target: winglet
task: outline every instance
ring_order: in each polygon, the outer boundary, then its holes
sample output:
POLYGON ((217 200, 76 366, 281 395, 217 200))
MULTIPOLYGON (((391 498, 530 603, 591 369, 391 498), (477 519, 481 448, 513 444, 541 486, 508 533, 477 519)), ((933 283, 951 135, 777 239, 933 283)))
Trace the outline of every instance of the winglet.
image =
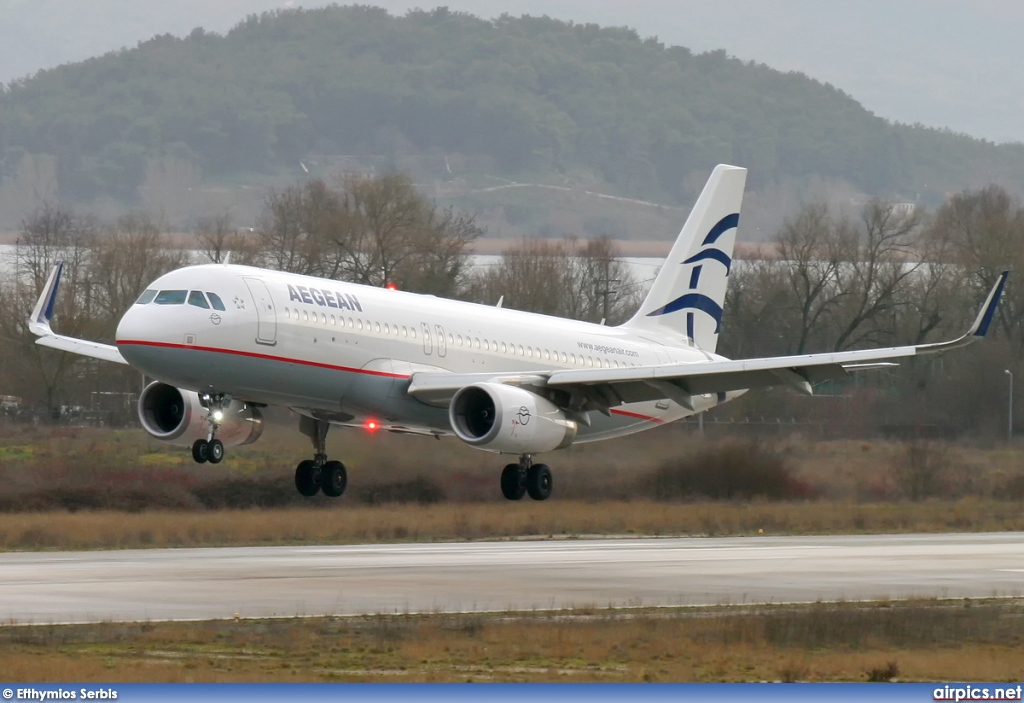
POLYGON ((968 334, 974 336, 984 338, 987 334, 1002 295, 1010 271, 1005 271, 1000 274, 999 279, 990 292, 988 296, 968 334))
POLYGON ((1003 292, 1010 271, 1003 271, 994 285, 979 312, 971 328, 963 335, 955 340, 914 346, 915 353, 920 354, 940 353, 967 345, 987 335, 1003 292))
POLYGON ((63 268, 63 261, 58 261, 53 268, 29 319, 29 331, 38 336, 48 336, 53 334, 50 324, 54 309, 56 297, 63 268))

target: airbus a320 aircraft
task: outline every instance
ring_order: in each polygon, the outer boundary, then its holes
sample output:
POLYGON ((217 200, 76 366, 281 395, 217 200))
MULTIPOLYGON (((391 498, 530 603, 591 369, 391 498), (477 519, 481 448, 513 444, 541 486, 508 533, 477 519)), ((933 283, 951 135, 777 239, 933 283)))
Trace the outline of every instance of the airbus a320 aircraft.
POLYGON ((139 396, 138 411, 143 428, 156 439, 189 446, 196 462, 221 462, 226 447, 256 442, 262 431, 261 407, 276 405, 291 408, 300 415, 299 429, 313 440, 314 457, 299 462, 294 479, 301 494, 341 496, 348 480, 344 465, 326 456, 326 435, 332 425, 378 428, 403 433, 455 437, 476 448, 519 457, 501 471, 500 490, 508 500, 549 498, 553 485, 551 469, 532 457, 571 445, 635 433, 712 408, 754 388, 785 384, 810 395, 813 384, 904 357, 950 350, 986 335, 1007 277, 1004 271, 969 331, 957 340, 914 346, 731 361, 715 353, 747 170, 720 164, 712 174, 639 311, 622 326, 613 327, 237 265, 211 264, 182 268, 156 279, 120 320, 114 346, 57 335, 49 327, 62 266, 55 266, 28 322, 40 345, 129 365, 156 380, 139 396))

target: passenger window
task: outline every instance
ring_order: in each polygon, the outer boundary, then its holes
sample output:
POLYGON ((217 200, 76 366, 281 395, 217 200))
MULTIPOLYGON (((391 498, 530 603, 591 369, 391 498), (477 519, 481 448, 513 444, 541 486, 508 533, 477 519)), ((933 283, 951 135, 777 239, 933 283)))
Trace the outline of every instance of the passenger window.
POLYGON ((181 305, 185 303, 189 291, 181 290, 168 290, 166 291, 160 291, 156 296, 154 300, 155 303, 161 305, 181 305))
POLYGON ((507 347, 506 343, 503 342, 501 345, 501 352, 504 353, 502 354, 507 353, 507 347))
POLYGON ((206 294, 214 310, 224 311, 225 307, 220 297, 212 292, 207 292, 206 294))
POLYGON ((149 290, 145 290, 136 302, 136 304, 144 305, 152 302, 157 294, 157 290, 150 289, 149 290))
POLYGON ((308 323, 308 315, 307 311, 303 311, 302 316, 303 314, 303 321, 307 321, 308 323))
POLYGON ((209 310, 210 306, 205 297, 201 291, 190 291, 188 298, 188 304, 197 307, 209 310))
POLYGON ((562 363, 567 363, 567 356, 565 352, 562 352, 561 355, 561 359, 562 363))
POLYGON ((375 332, 379 333, 381 330, 380 324, 381 323, 378 322, 374 323, 374 328, 375 332))

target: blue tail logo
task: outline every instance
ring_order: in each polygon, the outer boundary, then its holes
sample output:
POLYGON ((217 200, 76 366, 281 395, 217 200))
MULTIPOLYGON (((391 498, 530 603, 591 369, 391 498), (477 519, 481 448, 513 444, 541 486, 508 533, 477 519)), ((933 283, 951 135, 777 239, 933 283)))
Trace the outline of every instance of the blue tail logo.
MULTIPOLYGON (((649 313, 648 317, 664 315, 686 309, 701 311, 711 316, 716 322, 715 334, 719 334, 723 310, 720 304, 708 296, 697 292, 701 274, 704 264, 693 266, 689 283, 689 291, 660 308, 649 313)), ((735 213, 723 217, 708 233, 701 244, 701 250, 681 263, 685 265, 706 261, 717 261, 725 267, 726 277, 731 273, 731 258, 722 250, 714 245, 725 232, 738 226, 739 214, 735 213)), ((686 322, 687 334, 692 340, 694 336, 694 312, 688 312, 686 322)))

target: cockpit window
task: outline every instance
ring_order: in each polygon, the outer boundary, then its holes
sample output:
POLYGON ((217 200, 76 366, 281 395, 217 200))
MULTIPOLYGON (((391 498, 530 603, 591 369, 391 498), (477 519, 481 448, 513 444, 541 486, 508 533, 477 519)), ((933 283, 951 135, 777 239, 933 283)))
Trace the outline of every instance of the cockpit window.
POLYGON ((136 304, 144 305, 150 303, 154 298, 157 294, 157 290, 149 289, 143 292, 143 293, 136 302, 136 304))
POLYGON ((180 305, 185 303, 189 291, 181 290, 162 290, 156 296, 154 302, 161 305, 180 305))
POLYGON ((220 297, 212 292, 206 292, 207 295, 214 309, 220 311, 224 311, 225 307, 220 297))
POLYGON ((206 309, 209 309, 210 306, 205 297, 201 291, 190 291, 188 298, 188 304, 194 306, 206 309))

